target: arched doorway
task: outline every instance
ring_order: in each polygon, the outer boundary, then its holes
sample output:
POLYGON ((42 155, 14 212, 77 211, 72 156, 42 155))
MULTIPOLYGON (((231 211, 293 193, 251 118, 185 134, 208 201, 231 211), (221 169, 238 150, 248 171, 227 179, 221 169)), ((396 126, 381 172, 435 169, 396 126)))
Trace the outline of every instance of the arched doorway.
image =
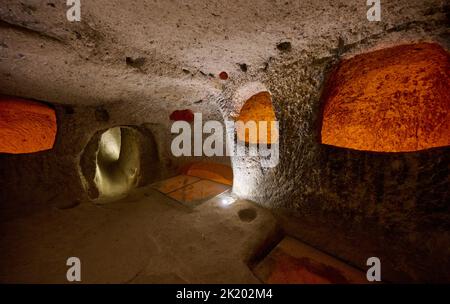
POLYGON ((117 197, 128 193, 131 189, 157 179, 159 170, 159 165, 156 145, 151 134, 147 134, 136 128, 125 126, 118 126, 103 131, 97 132, 88 144, 83 153, 80 163, 83 178, 88 194, 91 199, 108 199, 117 197))
POLYGON ((39 102, 10 97, 0 97, 0 153, 21 154, 38 152, 52 149, 54 145, 57 131, 57 124, 55 110, 45 104, 39 102))
POLYGON ((278 140, 277 136, 270 131, 273 129, 272 123, 276 121, 275 113, 272 104, 271 93, 264 91, 255 94, 245 101, 236 120, 238 123, 236 127, 237 135, 237 140, 250 144, 270 144, 274 141, 278 140), (253 122, 255 130, 257 133, 253 136, 250 134, 253 122), (238 122, 244 123, 242 125, 238 122))

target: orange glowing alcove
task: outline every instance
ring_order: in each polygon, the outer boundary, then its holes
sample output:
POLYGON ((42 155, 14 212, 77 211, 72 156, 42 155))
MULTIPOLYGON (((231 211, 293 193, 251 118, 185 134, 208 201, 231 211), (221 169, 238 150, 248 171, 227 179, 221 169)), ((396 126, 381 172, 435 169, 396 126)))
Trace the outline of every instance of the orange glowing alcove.
POLYGON ((273 109, 271 96, 269 92, 261 92, 254 95, 247 100, 241 110, 239 115, 236 120, 245 123, 253 121, 256 123, 256 129, 257 135, 254 139, 250 135, 249 128, 244 128, 238 124, 236 125, 237 136, 238 140, 252 144, 264 143, 270 144, 274 141, 278 141, 278 138, 272 138, 271 129, 271 123, 277 120, 273 109), (267 136, 259 136, 259 122, 267 122, 267 136))
POLYGON ((323 94, 324 108, 321 135, 323 144, 360 150, 382 152, 401 152, 416 151, 435 147, 448 146, 450 142, 450 56, 440 45, 429 43, 419 43, 393 47, 364 54, 342 61, 330 78, 323 94))
POLYGON ((37 152, 51 149, 54 145, 57 129, 56 115, 54 109, 42 103, 11 97, 0 97, 0 153, 20 154, 37 152))
POLYGON ((230 166, 218 163, 206 162, 195 162, 182 169, 182 173, 186 175, 197 177, 214 181, 223 184, 233 186, 233 172, 230 166))

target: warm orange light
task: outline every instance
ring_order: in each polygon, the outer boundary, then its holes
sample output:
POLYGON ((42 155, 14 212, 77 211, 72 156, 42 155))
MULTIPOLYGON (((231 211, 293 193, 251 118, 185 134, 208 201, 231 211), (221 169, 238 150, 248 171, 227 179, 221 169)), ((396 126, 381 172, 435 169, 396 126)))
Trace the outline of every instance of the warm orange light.
POLYGON ((224 184, 232 186, 233 182, 233 173, 231 167, 223 164, 207 162, 197 162, 190 165, 182 171, 184 174, 214 181, 224 184))
POLYGON ((55 140, 57 128, 55 111, 47 105, 32 101, 8 97, 0 97, 0 152, 16 154, 37 152, 47 150, 53 147, 55 140))
POLYGON ((251 144, 266 143, 271 144, 271 122, 276 121, 276 119, 272 104, 271 96, 269 92, 261 92, 251 97, 251 98, 246 101, 240 112, 239 117, 235 120, 240 121, 246 123, 252 121, 256 122, 257 126, 257 135, 255 136, 256 140, 255 140, 250 137, 249 130, 241 127, 238 124, 236 128, 238 140, 243 141, 251 144), (259 135, 259 122, 263 121, 267 122, 267 137, 262 136, 261 138, 259 135))
POLYGON ((342 62, 329 80, 324 95, 325 108, 323 114, 322 143, 337 146, 361 150, 385 152, 398 152, 415 151, 429 148, 450 145, 450 55, 437 44, 420 43, 394 47, 356 56, 342 62))

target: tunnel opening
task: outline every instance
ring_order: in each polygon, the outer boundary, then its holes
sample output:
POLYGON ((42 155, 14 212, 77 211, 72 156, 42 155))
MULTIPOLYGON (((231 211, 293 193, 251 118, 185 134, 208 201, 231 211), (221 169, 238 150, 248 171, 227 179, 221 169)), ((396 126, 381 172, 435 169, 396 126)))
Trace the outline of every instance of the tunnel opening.
POLYGON ((80 165, 84 182, 86 188, 90 199, 107 200, 125 195, 132 189, 158 179, 159 165, 156 144, 151 134, 142 131, 137 128, 125 126, 118 126, 97 133, 91 140, 83 152, 80 165))
POLYGON ((243 124, 237 124, 236 129, 238 141, 244 142, 247 144, 269 144, 274 143, 279 139, 272 132, 273 128, 272 123, 276 121, 276 118, 272 103, 272 98, 270 93, 266 91, 262 91, 252 96, 246 100, 236 120, 238 122, 242 122, 243 124), (254 136, 251 135, 251 130, 253 122, 256 132, 254 136))
POLYGON ((138 177, 140 165, 139 152, 138 144, 131 129, 120 127, 116 127, 106 131, 101 135, 97 157, 97 163, 94 181, 99 191, 99 197, 114 197, 125 193, 137 186, 138 177))
POLYGON ((57 123, 55 111, 52 107, 40 102, 11 97, 0 97, 0 153, 17 154, 24 154, 44 151, 52 149, 54 145, 57 131, 57 123))
POLYGON ((383 49, 359 55, 341 62, 328 79, 323 95, 324 104, 321 131, 321 140, 323 144, 363 151, 386 152, 409 152, 450 145, 450 65, 450 54, 436 43, 416 43, 383 49))

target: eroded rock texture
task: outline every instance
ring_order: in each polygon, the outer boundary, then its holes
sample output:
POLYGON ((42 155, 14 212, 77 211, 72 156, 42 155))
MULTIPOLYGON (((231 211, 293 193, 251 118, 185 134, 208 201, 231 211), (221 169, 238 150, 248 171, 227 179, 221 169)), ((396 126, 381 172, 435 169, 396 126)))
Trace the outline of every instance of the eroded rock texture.
POLYGON ((325 90, 324 107, 322 126, 322 143, 352 149, 385 152, 406 152, 450 145, 450 55, 437 44, 420 43, 398 46, 364 54, 343 61, 332 75, 325 90))
POLYGON ((51 149, 53 147, 57 130, 56 115, 54 109, 44 104, 33 101, 26 100, 10 97, 0 97, 0 153, 10 153, 14 154, 38 152, 51 149))

